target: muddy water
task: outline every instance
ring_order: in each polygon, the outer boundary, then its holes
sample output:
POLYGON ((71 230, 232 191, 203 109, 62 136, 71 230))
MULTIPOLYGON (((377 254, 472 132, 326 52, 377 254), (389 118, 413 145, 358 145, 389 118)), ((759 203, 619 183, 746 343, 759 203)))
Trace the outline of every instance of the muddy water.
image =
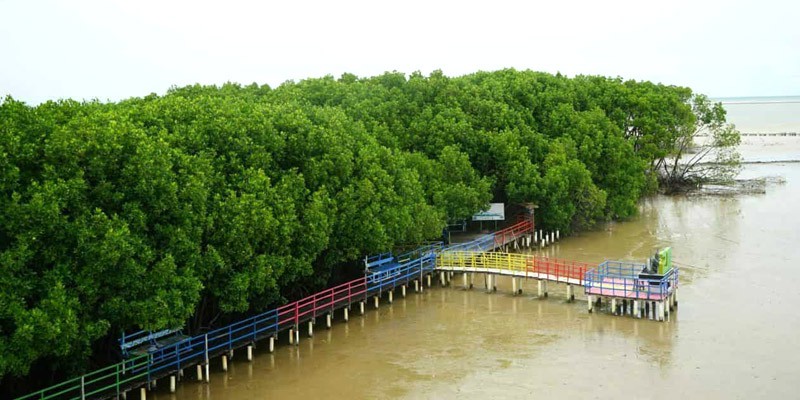
MULTIPOLYGON (((221 372, 220 359, 212 360, 211 384, 195 383, 193 370, 172 396, 163 382, 150 398, 162 399, 401 398, 592 398, 796 398, 800 382, 800 214, 800 164, 749 165, 744 175, 783 175, 788 183, 770 187, 766 195, 731 197, 659 197, 642 202, 639 218, 564 240, 543 252, 551 256, 595 262, 608 258, 641 261, 657 247, 672 246, 681 271, 678 311, 665 323, 588 313, 582 292, 575 303, 565 303, 565 286, 549 284, 550 298, 537 300, 535 281, 525 282, 523 296, 510 296, 510 280, 499 278, 497 294, 486 294, 481 286, 467 292, 458 288, 435 288, 401 299, 397 292, 394 305, 382 303, 379 310, 370 309, 364 317, 352 315, 349 324, 338 319, 330 331, 320 323, 312 340, 303 335, 299 346, 290 346, 284 333, 274 354, 266 353, 266 342, 259 345, 253 363, 246 362, 243 350, 236 354, 227 373, 221 372)), ((457 275, 453 286, 462 284, 457 275)))

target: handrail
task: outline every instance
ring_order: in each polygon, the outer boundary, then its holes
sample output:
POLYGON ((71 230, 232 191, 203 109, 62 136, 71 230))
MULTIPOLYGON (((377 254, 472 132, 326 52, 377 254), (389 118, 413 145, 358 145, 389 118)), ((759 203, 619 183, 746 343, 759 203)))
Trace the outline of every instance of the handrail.
POLYGON ((37 399, 42 400, 58 398, 84 398, 104 393, 108 395, 119 395, 127 385, 147 375, 147 372, 134 372, 137 368, 148 363, 149 355, 141 355, 128 360, 99 369, 18 398, 17 400, 37 399))

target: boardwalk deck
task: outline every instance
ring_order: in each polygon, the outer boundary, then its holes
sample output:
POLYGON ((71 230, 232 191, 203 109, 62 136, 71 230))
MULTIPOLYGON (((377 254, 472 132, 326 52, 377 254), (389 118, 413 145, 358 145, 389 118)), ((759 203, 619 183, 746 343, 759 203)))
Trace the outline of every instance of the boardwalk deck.
POLYGON ((18 399, 90 398, 119 397, 122 392, 147 385, 157 378, 175 374, 187 367, 205 365, 207 377, 209 359, 252 344, 266 338, 276 338, 280 332, 294 329, 295 345, 299 340, 298 328, 301 323, 312 321, 321 316, 330 317, 335 310, 348 309, 355 303, 360 303, 361 309, 369 296, 379 296, 385 291, 391 293, 397 287, 430 275, 434 270, 455 272, 471 272, 565 283, 571 285, 584 285, 588 295, 654 299, 659 296, 669 295, 677 286, 677 269, 665 281, 654 285, 648 280, 637 279, 633 276, 605 276, 586 263, 522 254, 493 251, 526 243, 530 244, 534 226, 532 221, 522 220, 512 226, 494 233, 480 236, 468 242, 444 246, 440 243, 431 243, 397 256, 388 253, 366 258, 364 276, 268 311, 207 332, 160 342, 155 346, 145 347, 148 353, 22 397, 18 399))

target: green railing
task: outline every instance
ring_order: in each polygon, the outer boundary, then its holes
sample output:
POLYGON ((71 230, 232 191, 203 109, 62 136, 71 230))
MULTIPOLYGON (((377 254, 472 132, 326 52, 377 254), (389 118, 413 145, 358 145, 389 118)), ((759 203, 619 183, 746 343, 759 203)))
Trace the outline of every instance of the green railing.
POLYGON ((99 397, 119 396, 129 384, 148 380, 140 378, 148 376, 147 367, 150 355, 145 354, 89 373, 21 397, 15 400, 75 399, 87 399, 99 397), (143 371, 136 373, 132 371, 143 371))

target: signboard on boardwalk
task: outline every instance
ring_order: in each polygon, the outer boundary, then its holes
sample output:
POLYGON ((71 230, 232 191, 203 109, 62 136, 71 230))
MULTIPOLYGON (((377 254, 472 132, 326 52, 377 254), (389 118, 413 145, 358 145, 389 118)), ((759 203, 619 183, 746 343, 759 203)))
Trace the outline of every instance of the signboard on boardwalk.
POLYGON ((475 221, 500 221, 505 220, 504 203, 490 203, 490 209, 473 215, 472 220, 475 221))

